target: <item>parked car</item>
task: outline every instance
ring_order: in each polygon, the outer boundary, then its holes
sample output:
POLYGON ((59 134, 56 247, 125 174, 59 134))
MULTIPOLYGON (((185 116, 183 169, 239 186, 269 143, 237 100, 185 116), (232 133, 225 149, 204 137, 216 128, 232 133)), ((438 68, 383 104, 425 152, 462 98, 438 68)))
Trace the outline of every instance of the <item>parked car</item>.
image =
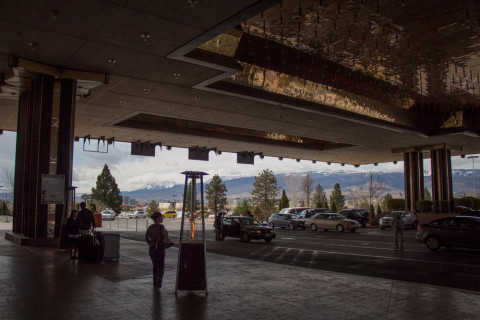
POLYGON ((280 214, 292 214, 296 215, 300 214, 303 210, 308 209, 313 209, 309 207, 287 207, 289 208, 284 208, 279 211, 280 214))
POLYGON ((140 219, 140 218, 144 219, 146 218, 146 214, 145 211, 141 210, 138 210, 134 212, 129 214, 129 218, 132 219, 140 219))
POLYGON ((305 224, 305 220, 303 219, 299 219, 295 216, 291 214, 273 213, 275 214, 270 215, 269 219, 268 220, 268 225, 273 229, 276 227, 280 227, 283 229, 287 228, 290 230, 292 230, 296 228, 306 229, 305 224))
POLYGON ((319 213, 328 212, 330 212, 331 211, 327 208, 316 208, 312 209, 311 208, 300 211, 302 212, 298 215, 298 219, 307 219, 319 213))
POLYGON ((346 218, 348 219, 357 221, 362 226, 366 226, 367 224, 370 220, 368 211, 365 209, 342 209, 337 212, 337 213, 342 215, 346 218))
POLYGON ((475 210, 469 207, 461 206, 456 206, 455 209, 455 211, 459 213, 458 215, 465 216, 473 216, 480 217, 480 212, 479 210, 475 210))
POLYGON ((360 228, 360 224, 357 221, 345 218, 344 216, 337 213, 320 213, 316 215, 307 219, 306 218, 305 226, 309 228, 313 231, 317 231, 319 229, 323 229, 327 231, 331 229, 335 229, 339 232, 343 232, 345 230, 349 230, 353 232, 360 228))
POLYGON ((383 217, 379 220, 379 225, 382 230, 393 227, 393 219, 395 214, 399 213, 402 215, 404 222, 404 228, 409 226, 410 227, 417 228, 419 223, 418 224, 418 219, 417 215, 413 212, 409 211, 395 211, 383 217))
POLYGON ((102 219, 103 220, 114 220, 116 215, 114 211, 108 209, 101 211, 102 219))
POLYGON ((123 211, 116 217, 121 218, 129 218, 129 212, 123 211))
POLYGON ((177 212, 173 210, 167 210, 162 213, 164 218, 176 218, 177 216, 177 212))
POLYGON ((241 239, 242 241, 247 242, 253 239, 259 240, 263 239, 265 242, 269 242, 276 237, 275 231, 270 227, 261 225, 260 223, 252 218, 248 217, 240 217, 236 216, 234 217, 229 217, 223 218, 223 223, 222 234, 221 238, 222 240, 226 237, 236 237, 241 239))
POLYGON ((425 224, 420 225, 416 234, 416 238, 418 242, 425 243, 428 249, 433 250, 438 250, 441 246, 450 247, 480 248, 480 217, 460 216, 456 216, 438 219, 425 224))

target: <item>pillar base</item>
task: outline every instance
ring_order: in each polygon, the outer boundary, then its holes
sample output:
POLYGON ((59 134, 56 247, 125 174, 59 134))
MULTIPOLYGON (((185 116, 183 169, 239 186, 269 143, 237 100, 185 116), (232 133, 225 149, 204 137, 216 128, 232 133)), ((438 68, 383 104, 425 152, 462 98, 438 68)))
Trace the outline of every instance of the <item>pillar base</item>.
POLYGON ((26 246, 45 247, 53 247, 58 248, 59 238, 31 238, 18 233, 8 232, 5 235, 5 239, 12 242, 17 244, 26 246))

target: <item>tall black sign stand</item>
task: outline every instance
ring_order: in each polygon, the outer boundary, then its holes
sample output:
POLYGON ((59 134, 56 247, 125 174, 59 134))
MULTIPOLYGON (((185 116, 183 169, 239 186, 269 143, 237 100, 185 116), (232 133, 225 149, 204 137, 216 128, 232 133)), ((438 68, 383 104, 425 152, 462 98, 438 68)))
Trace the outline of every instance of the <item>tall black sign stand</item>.
POLYGON ((175 292, 177 295, 179 290, 204 290, 207 295, 206 256, 206 241, 205 226, 204 205, 203 176, 208 174, 203 172, 186 171, 181 173, 185 175, 185 184, 184 188, 182 216, 179 245, 179 253, 178 257, 176 287, 175 292), (202 223, 202 242, 195 241, 195 221, 198 215, 195 213, 196 195, 196 189, 197 179, 200 179, 201 208, 200 215, 202 223), (184 228, 187 194, 189 178, 191 182, 191 193, 190 197, 191 205, 191 211, 189 220, 190 232, 184 238, 184 228))

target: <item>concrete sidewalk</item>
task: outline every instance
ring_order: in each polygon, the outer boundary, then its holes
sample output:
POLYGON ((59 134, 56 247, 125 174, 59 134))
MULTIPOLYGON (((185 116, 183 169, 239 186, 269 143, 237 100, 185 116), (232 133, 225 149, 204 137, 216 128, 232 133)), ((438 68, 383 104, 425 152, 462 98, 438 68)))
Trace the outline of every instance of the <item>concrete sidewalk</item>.
POLYGON ((118 262, 110 261, 98 265, 69 260, 69 252, 60 252, 51 248, 23 247, 4 240, 5 231, 0 231, 0 314, 2 319, 237 319, 478 319, 480 312, 480 297, 478 293, 381 279, 358 276, 256 261, 211 254, 207 254, 208 285, 209 293, 180 291, 177 298, 175 294, 176 267, 178 250, 174 248, 167 249, 164 281, 162 290, 153 289, 150 263, 145 242, 121 239, 121 257, 118 262))

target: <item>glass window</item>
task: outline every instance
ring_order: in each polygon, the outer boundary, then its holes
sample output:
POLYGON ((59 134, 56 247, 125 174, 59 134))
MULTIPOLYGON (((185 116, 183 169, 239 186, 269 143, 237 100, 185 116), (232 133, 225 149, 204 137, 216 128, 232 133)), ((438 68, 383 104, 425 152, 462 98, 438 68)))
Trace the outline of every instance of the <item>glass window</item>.
POLYGON ((476 230, 480 229, 480 224, 477 222, 473 220, 469 219, 460 219, 458 226, 463 229, 476 230))
POLYGON ((228 219, 224 219, 223 224, 226 225, 231 225, 232 223, 232 219, 226 218, 228 219))

